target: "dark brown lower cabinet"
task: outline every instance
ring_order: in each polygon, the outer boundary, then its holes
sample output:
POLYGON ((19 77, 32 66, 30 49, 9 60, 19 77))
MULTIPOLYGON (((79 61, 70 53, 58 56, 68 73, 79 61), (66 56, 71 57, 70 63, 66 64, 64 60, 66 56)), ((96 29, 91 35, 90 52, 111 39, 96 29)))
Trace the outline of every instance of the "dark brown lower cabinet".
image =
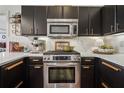
POLYGON ((101 87, 116 88, 124 88, 124 81, 123 83, 124 75, 124 67, 118 65, 105 60, 102 60, 101 63, 100 67, 101 73, 101 80, 100 78, 101 83, 101 87))
POLYGON ((42 58, 40 57, 30 57, 29 60, 27 68, 28 68, 28 87, 31 88, 43 88, 43 65, 42 58))
POLYGON ((13 62, 12 62, 8 64, 2 65, 0 68, 0 82, 1 86, 0 87, 5 88, 21 88, 25 86, 25 74, 24 69, 25 71, 25 65, 23 61, 24 60, 18 60, 13 62))
POLYGON ((81 88, 93 88, 94 86, 94 58, 82 58, 81 65, 81 88))
POLYGON ((94 86, 94 65, 81 65, 81 88, 93 88, 94 86))
POLYGON ((29 87, 32 88, 43 88, 43 66, 41 65, 30 65, 29 68, 29 87))

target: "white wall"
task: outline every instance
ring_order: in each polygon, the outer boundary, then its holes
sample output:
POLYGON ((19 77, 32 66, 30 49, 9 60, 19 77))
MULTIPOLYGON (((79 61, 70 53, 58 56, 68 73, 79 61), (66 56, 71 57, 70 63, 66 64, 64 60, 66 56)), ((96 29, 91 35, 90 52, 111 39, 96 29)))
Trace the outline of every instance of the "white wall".
POLYGON ((0 12, 10 11, 10 15, 14 14, 16 12, 20 12, 21 14, 21 6, 19 5, 0 5, 0 12))

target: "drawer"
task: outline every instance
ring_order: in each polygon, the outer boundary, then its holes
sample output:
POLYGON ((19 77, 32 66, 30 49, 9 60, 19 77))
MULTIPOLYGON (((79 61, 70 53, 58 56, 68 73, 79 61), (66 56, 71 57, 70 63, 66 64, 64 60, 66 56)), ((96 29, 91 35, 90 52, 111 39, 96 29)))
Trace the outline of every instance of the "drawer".
POLYGON ((38 64, 42 65, 43 64, 42 57, 30 57, 29 60, 29 65, 33 65, 38 64))
POLYGON ((120 88, 124 87, 124 81, 123 83, 124 75, 124 69, 120 66, 110 62, 103 60, 102 60, 100 68, 101 70, 101 80, 102 80, 106 81, 109 86, 116 88, 116 87, 120 88))
POLYGON ((23 61, 21 60, 17 61, 16 61, 2 66, 1 69, 1 87, 6 88, 10 88, 19 87, 23 85, 24 84, 25 74, 24 69, 25 71, 25 65, 23 61))
POLYGON ((96 58, 90 57, 82 57, 81 60, 81 64, 84 65, 94 65, 94 59, 96 58))

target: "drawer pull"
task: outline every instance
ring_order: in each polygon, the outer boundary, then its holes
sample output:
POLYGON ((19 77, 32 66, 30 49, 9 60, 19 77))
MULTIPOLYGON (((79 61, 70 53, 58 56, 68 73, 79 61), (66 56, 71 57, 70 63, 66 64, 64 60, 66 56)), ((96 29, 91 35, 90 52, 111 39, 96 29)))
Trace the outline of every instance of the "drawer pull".
POLYGON ((40 61, 35 59, 31 61, 37 62, 40 61))
POLYGON ((103 82, 100 84, 105 88, 110 88, 103 82))
POLYGON ((33 67, 37 69, 42 67, 38 65, 33 67))
POLYGON ((87 59, 83 61, 89 62, 93 60, 87 59))
POLYGON ((105 62, 102 62, 102 64, 115 71, 117 72, 122 70, 121 69, 113 66, 105 62))
POLYGON ((16 67, 17 66, 21 65, 23 62, 24 61, 20 61, 20 62, 14 64, 10 66, 5 68, 6 70, 10 70, 16 67))
POLYGON ((89 66, 81 66, 85 69, 89 69, 91 67, 89 66))
POLYGON ((19 88, 23 83, 23 81, 19 82, 15 88, 19 88))

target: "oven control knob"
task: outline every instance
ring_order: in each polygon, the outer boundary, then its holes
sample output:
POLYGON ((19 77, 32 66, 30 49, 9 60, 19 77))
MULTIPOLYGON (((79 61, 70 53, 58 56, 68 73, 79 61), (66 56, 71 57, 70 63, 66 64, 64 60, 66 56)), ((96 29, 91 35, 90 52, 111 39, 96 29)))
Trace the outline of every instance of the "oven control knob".
POLYGON ((50 60, 49 56, 47 59, 48 60, 50 60))
POLYGON ((74 58, 74 61, 78 60, 76 59, 78 58, 74 58))
POLYGON ((82 58, 78 57, 78 61, 82 60, 80 59, 82 58))
POLYGON ((46 57, 44 57, 43 60, 46 60, 46 57))

